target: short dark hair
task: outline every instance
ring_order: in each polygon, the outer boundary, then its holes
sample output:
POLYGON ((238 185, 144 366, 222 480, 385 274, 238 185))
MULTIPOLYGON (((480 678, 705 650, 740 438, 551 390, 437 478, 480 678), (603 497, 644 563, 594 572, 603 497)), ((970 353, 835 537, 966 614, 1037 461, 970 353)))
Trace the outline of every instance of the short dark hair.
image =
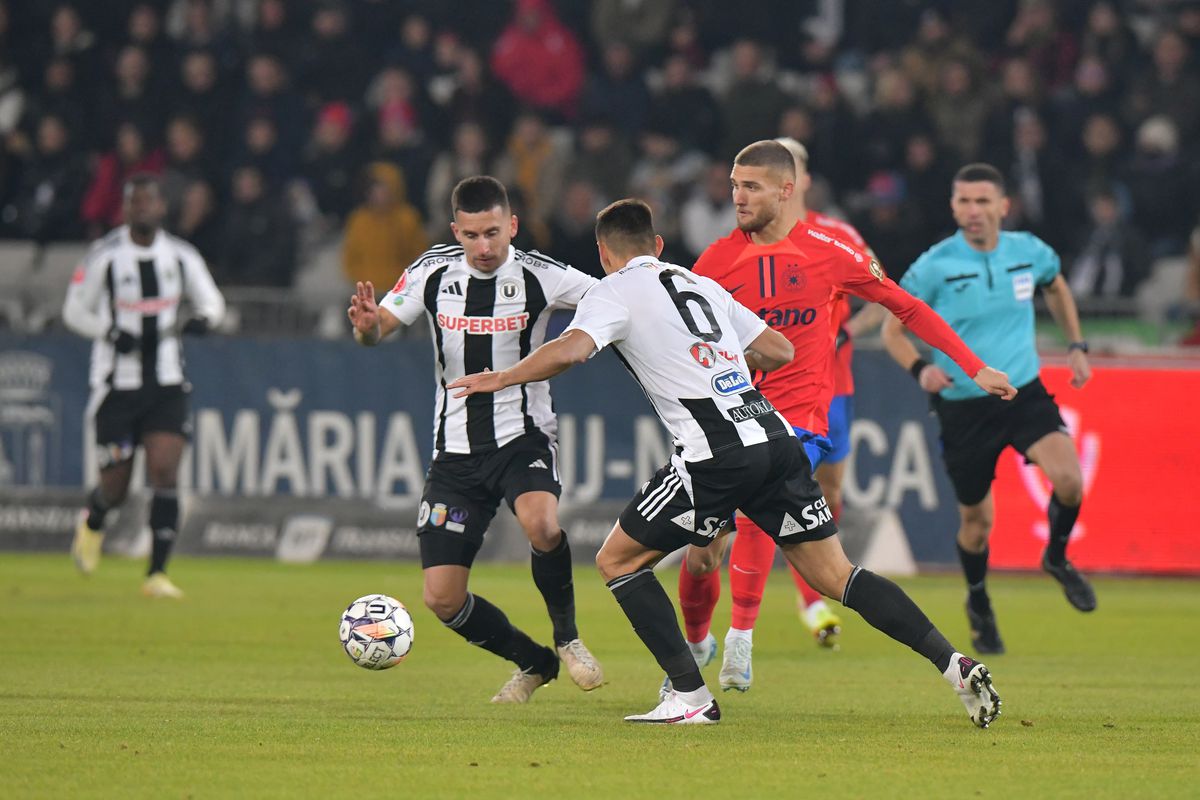
POLYGON ((795 160, 791 151, 779 142, 772 140, 761 140, 748 145, 739 152, 733 161, 735 165, 751 167, 765 167, 783 172, 784 175, 794 180, 796 176, 795 160))
POLYGON ((643 201, 632 198, 627 198, 612 203, 598 213, 595 228, 596 241, 603 241, 622 254, 635 250, 641 253, 653 253, 655 249, 655 234, 651 208, 643 201))
POLYGON ((959 169, 953 178, 953 182, 989 182, 995 185, 1002 195, 1006 194, 1006 183, 1003 175, 995 166, 980 162, 968 164, 959 169))
POLYGON ((494 177, 483 175, 464 178, 454 188, 451 195, 452 213, 460 211, 467 213, 475 213, 484 212, 498 206, 504 210, 508 210, 510 206, 507 192, 504 185, 494 177))

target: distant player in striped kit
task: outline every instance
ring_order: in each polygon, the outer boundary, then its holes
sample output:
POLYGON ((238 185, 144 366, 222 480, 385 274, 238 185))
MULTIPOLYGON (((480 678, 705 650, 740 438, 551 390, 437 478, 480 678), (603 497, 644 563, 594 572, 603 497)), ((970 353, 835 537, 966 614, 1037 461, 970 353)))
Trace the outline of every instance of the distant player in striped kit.
POLYGON ((76 530, 71 552, 79 571, 90 575, 99 563, 107 512, 124 502, 131 478, 135 448, 141 446, 145 452, 147 478, 153 492, 149 516, 153 540, 148 574, 142 589, 147 596, 180 598, 183 594, 166 575, 166 565, 178 531, 177 472, 190 430, 188 399, 190 388, 184 377, 181 334, 204 334, 224 316, 225 302, 200 255, 190 244, 161 230, 166 208, 157 179, 148 175, 133 176, 124 187, 124 224, 97 242, 74 274, 62 312, 66 327, 94 341, 91 355, 89 415, 93 417, 99 463, 99 483, 90 494, 76 530), (195 315, 183 320, 180 308, 186 301, 195 315))
POLYGON ((546 381, 491 395, 457 399, 447 393, 445 385, 468 373, 508 368, 543 343, 551 310, 575 307, 597 280, 535 251, 526 253, 510 246, 518 225, 503 184, 488 175, 463 179, 452 192, 453 233, 459 244, 434 247, 417 259, 377 304, 371 283, 358 283, 348 312, 357 342, 371 347, 400 326, 427 318, 432 329, 437 379, 433 461, 428 474, 417 519, 426 604, 444 624, 471 642, 518 665, 514 675, 491 700, 498 703, 526 703, 536 689, 558 676, 560 657, 576 684, 587 692, 603 684, 602 668, 580 639, 575 621, 571 552, 557 515, 560 486, 557 469, 556 421, 546 381), (553 625, 555 650, 539 645, 511 623, 500 609, 467 589, 470 568, 501 500, 507 502, 530 540, 533 580, 542 594, 553 625))

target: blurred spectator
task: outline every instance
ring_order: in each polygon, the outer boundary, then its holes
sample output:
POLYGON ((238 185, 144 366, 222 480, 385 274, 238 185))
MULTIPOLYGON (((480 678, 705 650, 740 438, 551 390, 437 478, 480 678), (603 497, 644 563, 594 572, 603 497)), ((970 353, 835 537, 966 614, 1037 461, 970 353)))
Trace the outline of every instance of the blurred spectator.
POLYGON ((259 53, 251 57, 247 65, 247 91, 243 99, 240 130, 247 130, 250 120, 256 117, 268 117, 273 123, 284 160, 293 161, 299 155, 308 128, 306 124, 307 116, 301 97, 288 85, 288 75, 283 64, 278 57, 268 53, 259 53))
POLYGON ((157 174, 162 172, 165 164, 165 156, 161 149, 147 145, 145 132, 135 122, 127 121, 117 125, 114 149, 101 156, 94 177, 84 196, 81 208, 81 214, 89 238, 97 238, 106 231, 123 223, 123 194, 125 182, 129 176, 144 172, 157 174))
MULTIPOLYGON (((805 145, 814 163, 822 165, 821 174, 828 178, 836 185, 849 185, 856 174, 853 162, 857 124, 852 112, 842 96, 835 78, 829 74, 818 76, 813 82, 809 111, 812 122, 812 135, 807 139, 796 139, 805 145)), ((780 128, 779 136, 791 135, 780 128)))
POLYGON ((1189 43, 1176 31, 1167 28, 1159 33, 1153 42, 1152 64, 1134 83, 1128 99, 1128 111, 1131 121, 1136 124, 1153 115, 1166 115, 1174 122, 1178 134, 1187 141, 1193 141, 1200 132, 1200 77, 1189 63, 1189 43))
POLYGON ((236 44, 214 12, 214 0, 178 0, 168 14, 165 27, 182 51, 206 49, 213 53, 221 70, 227 73, 235 68, 239 56, 236 44))
POLYGON ((1088 13, 1080 44, 1081 55, 1097 57, 1113 74, 1125 74, 1134 64, 1138 54, 1136 37, 1125 19, 1121 17, 1116 3, 1109 0, 1101 0, 1092 5, 1088 13))
POLYGON ((159 10, 156 5, 148 2, 140 2, 133 6, 127 21, 127 42, 139 48, 144 52, 151 67, 151 83, 160 84, 167 70, 175 64, 174 44, 165 33, 159 10))
POLYGON ((549 247, 555 258, 597 278, 603 278, 605 273, 599 262, 595 234, 596 215, 601 207, 595 188, 585 181, 570 181, 565 188, 562 200, 549 222, 549 247))
POLYGON ((1017 115, 1021 113, 1033 113, 1044 118, 1046 107, 1037 75, 1028 61, 1022 58, 1013 58, 1004 63, 1001 82, 1001 94, 991 105, 991 109, 984 122, 982 151, 988 163, 1007 163, 1011 160, 1013 136, 1017 115))
POLYGON ((974 67, 974 61, 978 56, 978 52, 968 40, 954 32, 944 12, 931 6, 920 13, 915 40, 905 46, 900 53, 900 65, 915 89, 928 95, 936 94, 941 88, 945 64, 953 60, 961 61, 974 67))
POLYGON ((234 170, 231 182, 231 201, 227 206, 222 227, 220 265, 214 277, 221 286, 285 287, 291 285, 296 265, 296 231, 286 205, 278 195, 268 187, 261 172, 253 165, 241 165, 234 170))
MULTIPOLYGON (((914 133, 906 142, 903 168, 900 173, 905 186, 907 199, 917 219, 912 238, 918 242, 928 244, 944 238, 953 230, 949 204, 950 190, 955 170, 949 166, 931 135, 927 133, 914 133)), ((902 269, 906 269, 908 265, 898 265, 902 269)))
POLYGON ((402 273, 428 246, 420 213, 407 201, 403 175, 391 164, 377 162, 369 165, 365 201, 352 212, 347 222, 343 247, 343 266, 346 277, 352 282, 371 281, 379 297, 390 288, 402 273))
POLYGON ((1117 195, 1126 211, 1132 203, 1123 184, 1124 164, 1121 129, 1113 116, 1098 112, 1088 118, 1083 127, 1079 140, 1068 144, 1068 152, 1079 152, 1079 155, 1067 161, 1067 172, 1064 182, 1066 192, 1063 225, 1065 238, 1075 244, 1084 237, 1083 230, 1089 223, 1088 198, 1097 191, 1106 188, 1117 195))
POLYGON ((317 116, 317 121, 304 157, 302 172, 313 195, 320 213, 338 224, 344 220, 354 206, 354 179, 360 168, 361 163, 357 149, 352 146, 353 115, 346 102, 336 101, 322 107, 317 116))
POLYGON ((71 134, 61 117, 47 115, 38 122, 33 153, 23 171, 22 186, 15 198, 13 206, 4 210, 4 220, 22 236, 42 242, 64 239, 72 240, 82 238, 84 233, 79 211, 88 177, 82 158, 71 146, 71 134))
POLYGON ((715 155, 719 146, 722 129, 721 110, 711 93, 697 82, 694 69, 687 56, 677 53, 668 57, 664 64, 661 88, 652 100, 653 106, 652 114, 659 125, 668 127, 676 138, 686 147, 698 149, 710 155, 715 155))
POLYGON ((676 14, 677 6, 676 0, 594 0, 591 9, 591 29, 594 41, 602 43, 623 41, 641 53, 646 53, 659 47, 664 43, 676 14))
POLYGON ((1113 88, 1110 70, 1098 56, 1085 55, 1076 66, 1072 85, 1059 92, 1052 103, 1056 145, 1070 153, 1079 140, 1084 123, 1090 117, 1097 114, 1117 115, 1120 110, 1117 91, 1113 88))
POLYGON ((60 117, 70 129, 73 139, 79 140, 83 133, 87 99, 79 89, 76 80, 75 67, 72 61, 66 57, 56 56, 47 62, 42 72, 42 86, 26 98, 23 127, 31 131, 43 116, 50 114, 60 117))
POLYGON ((416 13, 408 16, 404 21, 400 29, 399 42, 388 53, 384 59, 387 63, 401 68, 422 86, 431 77, 434 60, 434 42, 432 26, 428 18, 422 14, 416 13))
POLYGON ((189 184, 180 197, 178 208, 167 210, 173 215, 174 223, 169 229, 195 246, 208 263, 213 263, 221 252, 221 224, 216 207, 216 201, 212 186, 206 182, 198 180, 189 184))
POLYGON ((733 80, 722 102, 722 110, 725 124, 724 137, 720 155, 731 159, 743 147, 752 142, 774 136, 782 113, 789 104, 789 98, 776 84, 774 67, 765 63, 761 46, 757 42, 743 39, 734 44, 731 52, 733 80))
POLYGON ((1044 240, 1054 249, 1061 251, 1071 244, 1064 240, 1060 212, 1063 206, 1062 193, 1066 191, 1065 176, 1062 160, 1054 157, 1048 149, 1048 136, 1043 122, 1033 111, 1025 110, 1016 114, 1011 161, 1000 165, 1001 171, 1008 175, 1008 196, 1014 202, 1006 225, 1015 230, 1028 230, 1044 240))
POLYGON ((454 186, 464 178, 488 172, 488 153, 489 145, 486 132, 479 123, 472 121, 459 123, 454 132, 452 150, 438 155, 431 169, 426 191, 427 224, 426 229, 431 240, 436 241, 446 238, 451 220, 450 198, 454 186))
POLYGON ((1153 259, 1185 252, 1187 231, 1194 218, 1195 201, 1191 178, 1180 157, 1179 131, 1168 116, 1154 116, 1142 123, 1137 132, 1134 155, 1126 171, 1125 181, 1129 188, 1133 207, 1133 222, 1146 238, 1153 259))
POLYGON ((1079 254, 1071 264, 1066 277, 1075 297, 1081 299, 1093 297, 1132 297, 1138 285, 1149 273, 1150 264, 1144 241, 1132 226, 1122 218, 1117 196, 1110 189, 1101 189, 1092 193, 1089 199, 1091 226, 1078 250, 1079 254))
POLYGON ((366 79, 366 68, 360 44, 351 34, 347 9, 341 3, 324 0, 317 8, 311 19, 311 31, 306 41, 297 69, 297 85, 302 88, 310 107, 336 100, 356 100, 362 96, 366 79))
POLYGON ((968 63, 964 60, 950 59, 943 64, 940 78, 939 91, 929 97, 927 104, 930 119, 938 136, 939 144, 963 163, 977 160, 981 150, 984 119, 988 109, 986 98, 975 83, 975 78, 968 63))
POLYGON ((1010 53, 1022 56, 1029 61, 1051 90, 1065 84, 1070 78, 1072 66, 1077 58, 1078 46, 1075 36, 1058 24, 1056 6, 1047 0, 1023 0, 1018 7, 1017 13, 1007 32, 1006 44, 1010 53))
POLYGON ((471 121, 483 126, 490 142, 502 141, 508 136, 514 114, 514 101, 507 88, 492 77, 478 52, 468 47, 459 50, 458 69, 455 78, 455 87, 451 95, 447 111, 453 124, 471 121))
POLYGON ((681 208, 695 184, 702 176, 706 163, 704 156, 697 151, 683 148, 670 131, 647 128, 641 136, 640 154, 629 180, 629 193, 649 203, 654 211, 656 229, 667 241, 679 242, 681 208))
POLYGON ((274 120, 268 114, 258 114, 249 119, 243 132, 238 159, 240 163, 251 164, 256 167, 267 184, 273 186, 282 186, 296 174, 297 161, 281 144, 279 131, 274 120))
POLYGON ((421 108, 411 76, 401 68, 386 68, 377 76, 368 90, 367 104, 375 116, 375 139, 372 151, 373 160, 390 161, 402 171, 408 195, 419 209, 423 206, 428 173, 434 154, 421 126, 421 108))
POLYGON ((716 162, 709 165, 705 170, 703 182, 695 188, 681 209, 681 229, 682 241, 689 255, 694 259, 716 240, 727 235, 735 225, 735 211, 732 201, 729 163, 716 162))
POLYGON ((204 135, 196 120, 186 115, 179 115, 172 118, 167 125, 166 148, 166 161, 160 185, 163 197, 167 204, 167 227, 171 228, 180 214, 183 196, 190 186, 197 182, 211 182, 215 176, 215 165, 209 160, 205 145, 204 135))
POLYGON ((119 51, 114 68, 115 82, 106 93, 101 94, 101 100, 89 126, 92 130, 95 146, 102 149, 110 148, 119 123, 126 120, 136 123, 150 140, 157 141, 161 136, 165 109, 161 95, 156 91, 151 72, 151 64, 144 49, 128 44, 119 51))
POLYGON ((84 27, 83 20, 75 6, 69 3, 62 3, 56 7, 50 18, 50 40, 36 49, 35 63, 40 67, 56 56, 68 58, 73 64, 80 83, 89 93, 100 87, 100 77, 98 68, 100 63, 97 40, 93 32, 84 27))
MULTIPOLYGON (((256 53, 266 53, 274 55, 288 65, 295 64, 299 56, 300 48, 299 43, 302 33, 302 21, 297 17, 290 16, 289 4, 283 0, 260 0, 257 7, 257 17, 250 39, 249 51, 256 53)), ((293 0, 290 5, 294 9, 301 5, 293 0)))
POLYGON ((358 0, 347 7, 353 16, 353 26, 357 40, 361 42, 366 52, 372 54, 383 54, 392 45, 408 10, 407 4, 398 3, 393 0, 358 0))
POLYGON ((621 131, 628 137, 635 138, 640 131, 650 110, 651 101, 649 92, 635 61, 634 50, 622 41, 610 41, 603 45, 601 70, 589 78, 580 104, 581 112, 586 116, 605 116, 615 121, 621 131))
POLYGON ((903 161, 907 141, 913 135, 930 129, 931 125, 918 103, 914 84, 904 71, 887 67, 878 74, 874 88, 874 108, 860 125, 859 144, 861 154, 859 160, 863 170, 863 177, 882 169, 898 168, 903 161))
POLYGON ((495 166, 495 175, 510 188, 516 186, 520 188, 526 200, 526 215, 545 225, 556 206, 570 161, 571 151, 570 137, 564 130, 548 127, 538 112, 526 111, 518 116, 506 146, 495 166))
POLYGON ((208 148, 215 158, 223 160, 229 152, 231 141, 228 101, 227 94, 219 83, 218 67, 214 55, 209 50, 193 50, 185 55, 181 63, 181 86, 173 94, 177 109, 195 119, 203 132, 208 148))
POLYGON ((627 180, 633 166, 634 157, 629 145, 617 133, 611 121, 603 116, 584 120, 580 126, 576 139, 577 150, 569 170, 572 179, 585 181, 596 187, 606 203, 620 199, 626 195, 627 180))
POLYGON ((583 51, 575 36, 558 18, 549 0, 516 0, 513 18, 497 39, 491 55, 491 66, 497 78, 504 83, 519 101, 532 107, 552 114, 559 120, 573 118, 584 79, 584 64, 583 51))
MULTIPOLYGON (((916 240, 910 233, 917 221, 914 209, 906 201, 904 180, 894 171, 880 171, 871 176, 867 183, 867 212, 854 220, 854 224, 888 270, 888 275, 896 281, 932 242, 916 240)), ((947 209, 950 202, 947 196, 947 209)))

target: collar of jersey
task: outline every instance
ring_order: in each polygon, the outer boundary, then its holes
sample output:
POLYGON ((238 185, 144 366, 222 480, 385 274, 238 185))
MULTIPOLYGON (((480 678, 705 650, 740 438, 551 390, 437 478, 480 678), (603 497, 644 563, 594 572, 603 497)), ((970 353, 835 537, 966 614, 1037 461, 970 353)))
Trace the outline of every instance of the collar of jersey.
POLYGON ((657 257, 649 255, 639 255, 629 260, 625 266, 621 269, 649 264, 657 264, 661 263, 657 257))
POLYGON ((508 254, 506 260, 495 270, 490 273, 486 273, 475 268, 467 260, 465 254, 463 256, 463 265, 470 276, 482 280, 487 280, 496 278, 504 268, 513 262, 515 255, 515 248, 510 244, 508 250, 508 254))
POLYGON ((121 234, 126 245, 138 251, 149 251, 154 249, 159 243, 161 238, 164 234, 161 228, 156 230, 154 240, 147 246, 142 246, 133 241, 130 230, 129 225, 123 225, 121 234))
POLYGON ((1004 231, 1000 231, 999 234, 996 247, 990 251, 980 251, 971 246, 967 241, 963 230, 959 229, 954 235, 954 239, 959 250, 974 257, 981 260, 987 257, 996 255, 999 251, 1003 243, 1004 231))

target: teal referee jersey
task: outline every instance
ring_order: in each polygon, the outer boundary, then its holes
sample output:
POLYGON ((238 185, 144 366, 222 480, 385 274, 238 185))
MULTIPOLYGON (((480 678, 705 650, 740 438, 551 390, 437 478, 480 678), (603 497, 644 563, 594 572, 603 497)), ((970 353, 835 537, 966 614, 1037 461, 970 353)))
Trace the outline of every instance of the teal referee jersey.
MULTIPOLYGON (((983 253, 969 246, 961 230, 923 253, 901 278, 900 286, 932 307, 985 363, 1008 374, 1011 384, 1021 388, 1038 377, 1039 361, 1035 345, 1033 298, 1036 287, 1050 284, 1060 272, 1060 259, 1050 246, 1030 233, 1001 231, 996 249, 983 253)), ((944 369, 954 384, 940 393, 945 400, 963 400, 987 395, 956 364, 939 351, 933 351, 933 363, 944 369)))

